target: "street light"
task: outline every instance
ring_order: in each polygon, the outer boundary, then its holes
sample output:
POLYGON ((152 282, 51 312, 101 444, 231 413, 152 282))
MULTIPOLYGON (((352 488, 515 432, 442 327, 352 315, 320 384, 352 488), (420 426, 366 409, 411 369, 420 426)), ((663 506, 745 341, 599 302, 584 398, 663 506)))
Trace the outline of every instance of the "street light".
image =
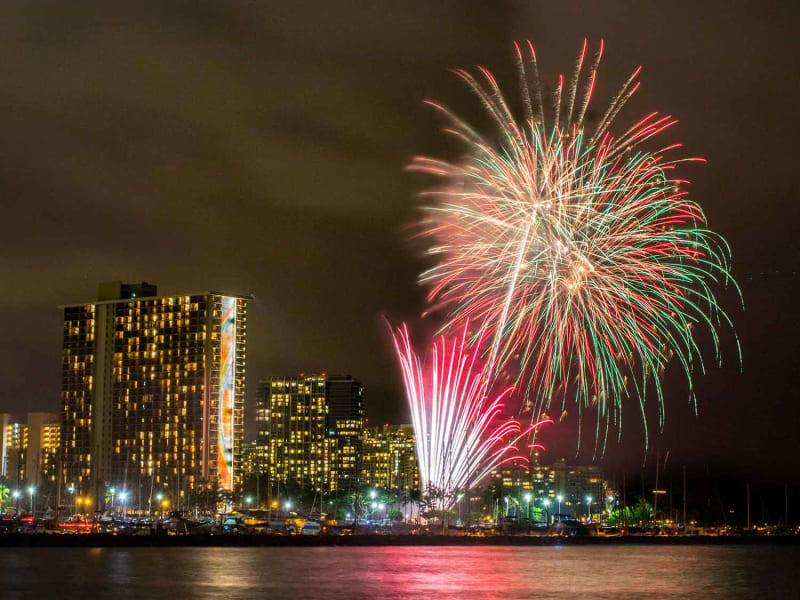
POLYGON ((591 505, 593 500, 592 496, 587 496, 588 508, 588 520, 587 518, 588 523, 591 523, 591 505))
POLYGON ((28 492, 30 496, 30 510, 33 517, 34 514, 34 497, 36 490, 37 489, 33 486, 29 486, 31 487, 28 487, 28 492))
POLYGON ((549 510, 550 500, 548 499, 544 499, 543 503, 545 507, 547 514, 547 520, 548 526, 550 523, 550 515, 549 510))
POLYGON ((127 516, 127 509, 126 502, 128 494, 127 492, 123 490, 119 494, 119 499, 123 506, 123 520, 125 520, 127 516))
POLYGON ((252 502, 252 498, 251 496, 247 496, 244 500, 245 502, 245 506, 248 507, 249 507, 252 502))
POLYGON ((524 496, 527 506, 526 512, 528 521, 530 521, 530 504, 532 497, 530 493, 526 493, 524 496))
POLYGON ((291 509, 292 505, 291 501, 286 501, 284 505, 285 510, 288 511, 291 509))
POLYGON ((378 493, 374 490, 371 490, 369 494, 370 498, 374 500, 376 498, 377 494, 378 493))
POLYGON ((84 509, 77 507, 86 506, 85 510, 88 511, 88 508, 92 500, 88 497, 77 497, 75 503, 76 501, 76 513, 82 516, 85 514, 81 511, 84 509))
POLYGON ((558 495, 557 498, 558 505, 559 523, 561 520, 561 515, 560 517, 561 511, 561 502, 563 501, 563 497, 562 495, 558 495))

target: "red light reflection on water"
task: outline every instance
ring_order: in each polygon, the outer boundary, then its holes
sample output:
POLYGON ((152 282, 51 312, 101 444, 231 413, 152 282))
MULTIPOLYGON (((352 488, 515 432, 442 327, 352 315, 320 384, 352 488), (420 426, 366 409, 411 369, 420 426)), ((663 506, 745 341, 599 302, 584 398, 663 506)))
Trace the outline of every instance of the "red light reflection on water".
MULTIPOLYGON (((372 598, 412 600, 416 598, 509 600, 518 598, 669 599, 695 599, 744 597, 739 595, 729 596, 726 592, 741 593, 735 568, 720 560, 720 550, 734 553, 727 557, 737 563, 735 548, 627 546, 616 545, 604 547, 571 546, 553 547, 411 547, 340 549, 332 550, 343 560, 345 555, 352 566, 350 594, 327 596, 328 600, 350 598, 372 598)), ((346 591, 337 587, 337 594, 346 591)))
POLYGON ((97 548, 91 549, 21 548, 12 552, 0 552, 0 572, 4 577, 1 599, 51 598, 55 589, 63 599, 120 600, 146 598, 150 600, 249 600, 256 598, 267 600, 416 600, 421 599, 454 600, 580 599, 605 600, 689 600, 773 598, 783 600, 797 597, 800 547, 617 544, 600 546, 566 545, 561 547, 461 546, 440 547, 178 548, 97 548))

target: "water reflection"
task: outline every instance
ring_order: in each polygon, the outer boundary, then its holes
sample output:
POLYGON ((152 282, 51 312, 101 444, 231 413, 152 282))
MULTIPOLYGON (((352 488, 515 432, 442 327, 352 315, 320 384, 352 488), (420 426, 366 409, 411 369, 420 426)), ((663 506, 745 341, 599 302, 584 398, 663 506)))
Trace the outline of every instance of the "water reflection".
POLYGON ((0 555, 1 598, 10 600, 20 598, 146 598, 154 600, 262 598, 272 600, 322 598, 326 600, 435 598, 439 600, 464 599, 564 599, 569 598, 618 599, 709 599, 792 598, 800 596, 800 579, 795 571, 800 561, 800 548, 790 547, 640 546, 564 547, 396 548, 256 548, 4 549, 0 555))

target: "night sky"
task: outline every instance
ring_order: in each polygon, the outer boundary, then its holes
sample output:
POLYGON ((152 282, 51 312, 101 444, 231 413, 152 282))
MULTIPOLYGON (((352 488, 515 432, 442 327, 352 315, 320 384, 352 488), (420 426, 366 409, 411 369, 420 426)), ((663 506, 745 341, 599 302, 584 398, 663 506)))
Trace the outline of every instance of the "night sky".
MULTIPOLYGON (((419 202, 415 195, 431 181, 403 170, 415 153, 454 158, 459 150, 439 132, 439 122, 422 100, 440 99, 467 116, 479 115, 474 99, 447 69, 482 64, 492 69, 510 96, 515 95, 512 40, 530 38, 536 43, 543 79, 551 81, 570 68, 584 36, 607 43, 594 102, 601 108, 633 68, 643 64, 642 87, 617 120, 620 127, 655 109, 681 120, 662 140, 684 142, 687 154, 705 156, 709 163, 686 165, 682 171, 714 228, 729 240, 746 307, 743 312, 734 293, 721 292, 722 303, 734 321, 745 355, 740 374, 731 332, 723 330, 724 367, 697 379, 700 413, 695 417, 675 364, 668 372, 666 429, 659 435, 653 422, 648 458, 670 451, 670 463, 765 483, 800 483, 800 384, 798 373, 797 261, 800 256, 798 217, 798 16, 795 7, 755 2, 426 2, 180 2, 162 3, 4 2, 0 14, 0 187, 3 233, 0 351, 1 410, 20 412, 59 409, 61 315, 56 305, 94 299, 100 280, 156 282, 161 293, 228 290, 256 295, 249 312, 248 382, 250 403, 259 377, 317 370, 354 374, 365 384, 370 422, 406 420, 400 383, 381 316, 415 320, 424 303, 415 279, 423 264, 408 232, 419 202)), ((640 468, 646 455, 637 407, 630 405, 621 442, 611 442, 603 460, 610 470, 640 468)), ((575 424, 569 418, 544 437, 553 455, 575 455, 575 424)), ((590 443, 578 458, 591 459, 590 443)))

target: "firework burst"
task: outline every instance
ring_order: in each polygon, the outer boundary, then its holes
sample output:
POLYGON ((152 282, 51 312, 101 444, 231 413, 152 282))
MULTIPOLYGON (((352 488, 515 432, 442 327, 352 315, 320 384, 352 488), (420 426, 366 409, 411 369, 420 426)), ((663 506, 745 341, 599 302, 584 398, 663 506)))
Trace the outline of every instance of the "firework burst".
POLYGON ((467 323, 459 336, 449 340, 443 336, 436 339, 425 364, 414 351, 405 325, 392 332, 394 344, 401 368, 414 428, 421 490, 428 504, 436 510, 449 510, 455 504, 458 492, 467 490, 476 485, 491 471, 508 462, 527 462, 528 458, 517 446, 522 440, 529 440, 528 448, 544 449, 530 439, 541 426, 552 421, 546 418, 524 426, 516 419, 502 420, 503 399, 512 391, 509 387, 490 399, 487 366, 480 362, 481 337, 471 347, 467 340, 467 323))
POLYGON ((670 359, 681 363, 693 402, 692 375, 704 366, 694 334, 698 324, 711 332, 716 358, 720 361, 718 328, 730 321, 718 305, 712 287, 729 283, 729 250, 724 240, 706 227, 704 212, 686 193, 686 182, 673 174, 677 164, 699 158, 670 158, 680 143, 648 151, 644 146, 676 121, 653 112, 616 137, 609 132, 617 114, 638 87, 638 67, 624 84, 601 117, 591 127, 585 122, 604 45, 588 58, 586 41, 567 82, 561 76, 546 109, 533 45, 516 46, 525 119, 516 120, 492 74, 480 66, 476 76, 464 70, 454 71, 475 93, 496 126, 487 137, 441 105, 431 103, 448 119, 448 131, 466 144, 463 156, 456 163, 417 157, 410 168, 442 177, 445 185, 429 192, 422 230, 436 264, 419 277, 429 291, 430 311, 445 315, 444 332, 457 330, 466 319, 483 324, 481 334, 491 340, 485 355, 489 379, 505 369, 523 386, 534 421, 555 402, 564 410, 574 403, 579 409, 597 404, 597 439, 606 439, 609 423, 619 424, 624 398, 635 395, 643 415, 647 388, 656 389, 660 424, 663 418, 661 376, 670 359))

